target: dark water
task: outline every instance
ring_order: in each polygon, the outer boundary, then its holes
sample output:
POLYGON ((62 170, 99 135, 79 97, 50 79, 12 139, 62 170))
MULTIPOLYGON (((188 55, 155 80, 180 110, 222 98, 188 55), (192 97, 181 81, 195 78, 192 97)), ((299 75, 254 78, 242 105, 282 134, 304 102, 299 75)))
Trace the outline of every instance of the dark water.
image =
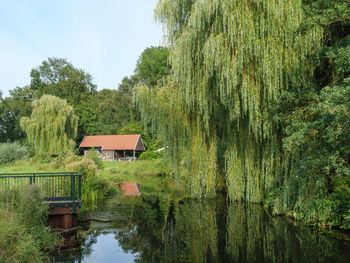
POLYGON ((227 205, 224 198, 208 201, 185 200, 174 202, 154 196, 146 196, 137 198, 120 201, 113 200, 100 211, 95 212, 91 216, 97 219, 111 219, 111 222, 105 223, 91 221, 79 231, 80 247, 75 252, 71 251, 68 255, 60 255, 55 257, 56 262, 185 262, 333 262, 350 262, 350 242, 334 238, 328 235, 317 234, 311 228, 297 226, 282 217, 271 217, 267 215, 262 207, 258 205, 231 204, 227 205))

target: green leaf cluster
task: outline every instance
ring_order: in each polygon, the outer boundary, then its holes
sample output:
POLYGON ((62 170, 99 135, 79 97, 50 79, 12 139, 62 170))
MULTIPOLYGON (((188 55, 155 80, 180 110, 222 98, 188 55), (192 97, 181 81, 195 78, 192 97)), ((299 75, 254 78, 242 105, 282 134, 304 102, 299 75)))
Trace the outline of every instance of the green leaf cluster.
POLYGON ((50 157, 54 155, 61 155, 73 150, 75 144, 74 139, 77 135, 78 117, 75 115, 72 107, 68 105, 66 101, 50 95, 44 95, 38 100, 34 100, 32 103, 33 110, 30 118, 26 117, 21 118, 20 124, 22 129, 26 132, 28 141, 34 148, 37 155, 50 157))
POLYGON ((170 49, 171 74, 151 89, 143 85, 139 85, 135 95, 143 123, 152 123, 153 130, 157 130, 169 149, 176 171, 184 163, 188 164, 193 197, 209 197, 215 195, 215 185, 223 174, 230 201, 265 202, 276 213, 286 213, 306 221, 326 225, 341 225, 349 208, 349 102, 350 28, 349 1, 299 0, 276 1, 272 0, 224 0, 220 1, 160 0, 155 11, 157 19, 164 25, 170 49))

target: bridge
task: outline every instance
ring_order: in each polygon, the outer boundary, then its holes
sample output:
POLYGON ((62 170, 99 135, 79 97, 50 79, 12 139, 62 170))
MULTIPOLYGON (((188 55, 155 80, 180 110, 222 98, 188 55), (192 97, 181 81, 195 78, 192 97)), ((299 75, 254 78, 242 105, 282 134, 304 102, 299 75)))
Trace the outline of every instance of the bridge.
POLYGON ((79 213, 79 209, 81 205, 81 184, 82 174, 75 172, 57 172, 55 173, 14 173, 0 174, 0 190, 5 192, 20 188, 26 185, 35 185, 40 188, 44 196, 43 202, 47 203, 49 207, 49 215, 48 224, 57 229, 74 229, 77 225, 77 214, 79 213))

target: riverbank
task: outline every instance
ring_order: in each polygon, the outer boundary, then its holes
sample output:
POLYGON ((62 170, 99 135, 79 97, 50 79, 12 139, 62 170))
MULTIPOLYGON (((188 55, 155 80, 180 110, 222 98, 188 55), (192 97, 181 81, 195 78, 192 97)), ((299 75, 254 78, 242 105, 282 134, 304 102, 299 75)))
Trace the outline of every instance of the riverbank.
POLYGON ((34 186, 27 186, 19 189, 4 193, 0 191, 0 262, 26 262, 30 263, 35 262, 48 262, 48 253, 53 251, 62 244, 62 239, 56 234, 50 231, 46 224, 48 216, 48 207, 41 202, 41 196, 40 189, 34 186))
MULTIPOLYGON (((161 159, 132 162, 109 162, 97 163, 92 159, 86 157, 69 155, 64 158, 58 158, 47 160, 27 159, 0 166, 0 173, 21 173, 73 171, 80 172, 84 175, 83 179, 82 198, 83 196, 82 212, 87 211, 98 210, 99 206, 103 204, 104 199, 114 196, 119 192, 119 186, 126 181, 131 181, 137 184, 141 192, 145 195, 154 195, 160 198, 169 200, 181 196, 186 196, 186 192, 185 185, 173 179, 170 175, 170 170, 166 163, 161 159)), ((15 262, 11 258, 21 257, 26 258, 25 262, 41 262, 46 261, 47 253, 56 247, 60 247, 60 243, 55 235, 46 227, 47 213, 47 207, 43 207, 38 198, 38 205, 32 206, 36 209, 41 209, 40 212, 29 210, 40 218, 39 222, 35 216, 33 217, 29 214, 25 216, 17 214, 28 210, 20 210, 1 209, 0 224, 0 235, 5 237, 0 241, 0 249, 8 245, 7 249, 1 249, 0 258, 10 258, 6 262, 15 262), (22 227, 23 223, 21 218, 34 218, 26 223, 31 232, 25 232, 22 227), (32 260, 31 253, 36 260, 32 260), (38 237, 38 242, 33 236, 38 237), (20 248, 25 245, 25 249, 20 248), (33 238, 33 242, 29 241, 33 238), (42 233, 44 236, 40 237, 42 233)), ((4 198, 8 200, 12 200, 8 193, 4 193, 4 198)), ((22 202, 21 207, 28 202, 22 202)), ((19 207, 17 204, 11 208, 19 207)), ((2 204, 7 204, 7 202, 2 202, 2 204)))
POLYGON ((186 188, 186 182, 176 179, 170 175, 171 171, 169 164, 162 159, 142 160, 131 162, 102 162, 98 164, 93 160, 86 157, 70 155, 64 158, 45 160, 28 159, 19 161, 5 165, 0 166, 0 173, 23 173, 46 172, 60 172, 64 171, 75 172, 81 172, 83 175, 83 182, 86 182, 83 194, 83 201, 90 203, 95 203, 119 191, 119 187, 122 183, 127 181, 136 183, 142 193, 170 193, 176 196, 187 196, 188 192, 186 188))

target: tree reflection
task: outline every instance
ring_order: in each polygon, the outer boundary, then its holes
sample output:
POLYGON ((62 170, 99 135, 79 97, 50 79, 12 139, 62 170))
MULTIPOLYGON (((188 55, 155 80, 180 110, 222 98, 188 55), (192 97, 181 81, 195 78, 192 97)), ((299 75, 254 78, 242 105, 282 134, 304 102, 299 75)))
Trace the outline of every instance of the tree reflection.
POLYGON ((227 242, 226 251, 232 258, 232 262, 346 262, 350 255, 350 243, 331 239, 326 236, 317 234, 307 227, 296 228, 292 223, 288 223, 285 218, 279 217, 268 217, 261 205, 248 205, 240 203, 229 204, 227 220, 227 242))
MULTIPOLYGON (((118 229, 114 232, 116 239, 125 252, 129 252, 137 254, 136 262, 257 262, 346 262, 350 255, 350 243, 333 239, 323 235, 315 234, 310 228, 304 227, 297 228, 283 217, 269 217, 265 212, 262 206, 249 204, 233 203, 227 205, 225 199, 195 201, 189 199, 177 201, 150 195, 132 200, 132 209, 117 212, 126 214, 121 218, 128 218, 128 220, 114 222, 112 226, 118 229)), ((88 243, 93 243, 93 239, 87 239, 88 243)), ((87 245, 85 249, 89 252, 87 245)))

